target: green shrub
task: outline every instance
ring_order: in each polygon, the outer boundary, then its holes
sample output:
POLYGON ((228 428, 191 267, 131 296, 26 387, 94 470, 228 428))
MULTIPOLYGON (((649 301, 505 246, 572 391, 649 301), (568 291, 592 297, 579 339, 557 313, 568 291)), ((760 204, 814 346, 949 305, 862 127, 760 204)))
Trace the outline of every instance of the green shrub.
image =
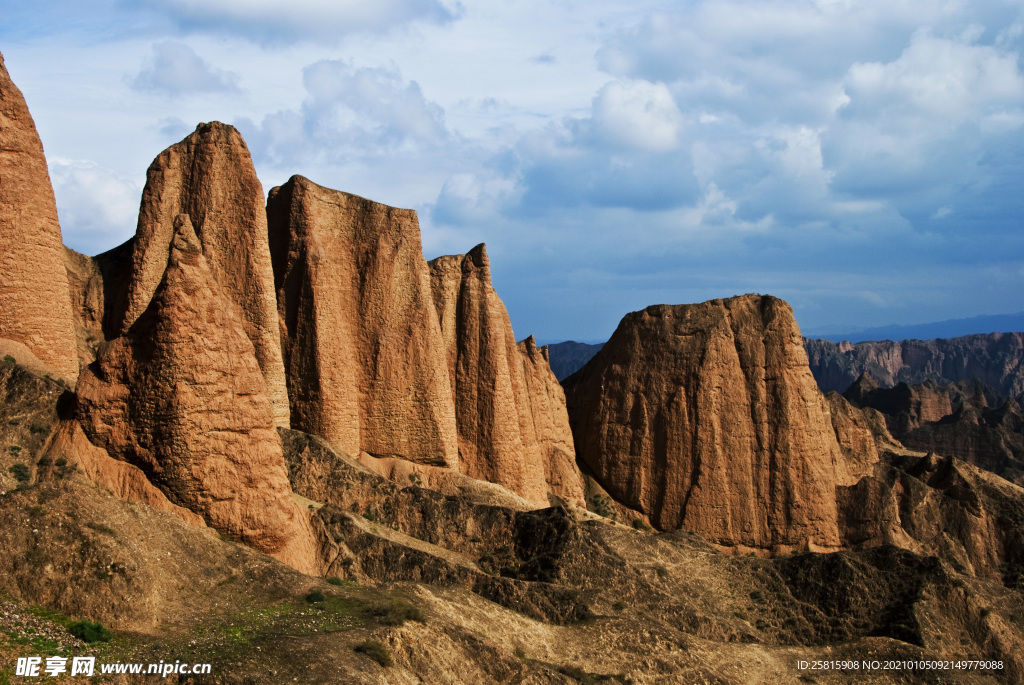
POLYGON ((112 633, 99 622, 94 622, 87 620, 79 620, 68 625, 69 632, 74 636, 87 643, 102 642, 108 642, 112 637, 112 633))
POLYGON ((330 577, 326 579, 326 582, 332 585, 339 586, 343 585, 343 581, 338 577, 334 576, 335 577, 330 577))
POLYGON ((30 477, 30 472, 28 466, 22 463, 16 463, 9 468, 9 471, 18 482, 27 482, 30 477))
POLYGON ((49 431, 49 427, 47 425, 40 423, 33 423, 30 427, 30 431, 34 434, 38 434, 45 433, 49 431))
POLYGON ((759 602, 763 600, 763 593, 758 590, 750 592, 750 598, 755 601, 759 602))
POLYGON ((9 425, 14 426, 20 425, 21 421, 22 420, 17 418, 13 418, 8 421, 9 425))
POLYGON ((8 364, 15 364, 16 362, 15 358, 12 355, 8 354, 4 356, 4 362, 8 364))
POLYGON ((354 651, 364 654, 379 664, 383 667, 389 667, 393 665, 393 661, 389 651, 386 646, 377 640, 367 639, 355 646, 354 651))
POLYGON ((315 590, 307 594, 305 598, 308 603, 318 603, 326 601, 326 596, 319 590, 315 590))

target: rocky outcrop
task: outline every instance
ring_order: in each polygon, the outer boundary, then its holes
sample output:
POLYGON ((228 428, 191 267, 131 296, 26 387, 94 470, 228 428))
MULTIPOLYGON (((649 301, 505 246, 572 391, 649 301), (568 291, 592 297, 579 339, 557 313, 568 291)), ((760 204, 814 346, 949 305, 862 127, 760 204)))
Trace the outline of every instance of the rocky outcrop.
POLYGON ((7 339, 24 345, 52 374, 73 384, 79 373, 75 333, 64 263, 63 248, 55 201, 42 145, 22 94, 12 81, 0 54, 0 204, 0 340, 7 339))
POLYGON ((942 383, 979 380, 1005 396, 1016 396, 1024 392, 1024 333, 994 333, 947 339, 864 342, 853 344, 846 342, 836 343, 824 340, 803 340, 811 369, 823 392, 834 391, 843 392, 864 372, 870 373, 882 387, 892 387, 898 383, 917 384, 932 380, 942 383))
POLYGON ((933 381, 911 386, 901 383, 892 388, 881 388, 868 374, 864 374, 843 395, 856 406, 878 412, 884 418, 888 431, 909 449, 951 456, 992 472, 1020 485, 1024 485, 1024 417, 1019 400, 1004 398, 978 380, 940 385, 933 381))
POLYGON ((924 456, 888 454, 875 466, 874 471, 853 486, 838 488, 838 497, 843 543, 851 547, 868 547, 891 544, 925 555, 933 555, 945 559, 959 572, 974 575, 999 577, 1005 573, 1011 584, 1018 583, 1024 564, 1024 490, 999 477, 953 458, 929 454, 924 456))
POLYGON ((537 504, 547 504, 549 493, 579 503, 583 502, 582 478, 575 464, 575 456, 564 408, 564 395, 548 365, 546 351, 537 348, 532 337, 517 345, 505 307, 492 287, 489 260, 484 245, 479 245, 465 255, 442 256, 430 262, 434 306, 440 320, 441 335, 447 347, 447 364, 458 427, 459 467, 464 474, 498 484, 537 504))
POLYGON ((441 334, 432 303, 428 269, 422 254, 417 214, 316 185, 297 175, 271 192, 267 207, 283 345, 292 411, 292 425, 297 429, 324 436, 346 452, 357 456, 362 450, 376 457, 394 456, 420 463, 457 468, 459 462, 453 402, 441 334))
POLYGON ((95 363, 84 371, 77 388, 77 417, 91 443, 116 459, 135 466, 175 504, 199 514, 211 526, 306 572, 318 570, 318 554, 307 514, 292 499, 272 407, 243 312, 207 262, 201 242, 186 215, 176 217, 166 269, 147 306, 121 336, 103 346, 95 363))
POLYGON ((116 333, 127 331, 148 307, 167 266, 176 218, 180 213, 189 215, 211 273, 226 297, 232 300, 242 314, 242 325, 254 348, 278 426, 289 426, 288 401, 281 355, 273 276, 268 244, 264 194, 245 143, 235 128, 215 122, 199 125, 191 135, 161 153, 150 166, 142 199, 138 226, 132 249, 131 275, 122 312, 107 313, 120 323, 116 333))
POLYGON ((832 428, 827 406, 808 369, 798 328, 787 303, 771 297, 749 295, 695 305, 659 305, 626 315, 605 347, 566 384, 569 415, 578 453, 604 488, 622 503, 649 516, 652 523, 663 531, 686 527, 719 544, 755 548, 839 547, 835 497, 836 465, 843 457, 832 428))

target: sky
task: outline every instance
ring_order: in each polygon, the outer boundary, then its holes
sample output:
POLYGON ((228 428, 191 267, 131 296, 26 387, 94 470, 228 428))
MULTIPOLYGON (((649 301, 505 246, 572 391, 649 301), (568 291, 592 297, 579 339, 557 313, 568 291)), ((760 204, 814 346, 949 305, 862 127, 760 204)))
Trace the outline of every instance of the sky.
POLYGON ((91 255, 110 249, 133 235, 146 168, 157 154, 207 120, 235 124, 247 141, 265 191, 298 173, 324 185, 418 212, 427 259, 487 243, 495 287, 508 308, 517 338, 533 333, 541 342, 606 340, 624 314, 655 303, 679 304, 754 292, 786 298, 806 333, 1020 312, 1024 303, 1024 0, 630 0, 292 0, 288 3, 266 0, 0 0, 0 52, 28 102, 46 151, 66 245, 91 255))

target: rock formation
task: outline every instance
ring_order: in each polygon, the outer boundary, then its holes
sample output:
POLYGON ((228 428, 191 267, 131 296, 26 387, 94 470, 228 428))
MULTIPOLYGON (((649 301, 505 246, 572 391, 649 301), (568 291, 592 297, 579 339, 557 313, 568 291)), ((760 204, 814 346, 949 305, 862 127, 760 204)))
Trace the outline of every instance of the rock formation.
POLYGON ((289 426, 287 393, 281 354, 263 191, 244 141, 235 128, 216 122, 199 125, 193 133, 157 156, 148 171, 133 248, 131 274, 123 313, 107 313, 120 322, 117 333, 125 332, 146 309, 164 274, 174 233, 174 223, 178 214, 187 214, 194 226, 209 268, 226 296, 233 300, 243 315, 243 328, 254 346, 274 411, 276 425, 289 426))
POLYGON ((959 459, 997 474, 1019 485, 1024 485, 1024 413, 1018 400, 1005 398, 979 381, 939 384, 931 380, 912 386, 901 383, 892 388, 880 388, 870 375, 865 372, 843 395, 856 406, 875 411, 884 417, 887 430, 907 448, 924 452, 934 452, 959 459))
POLYGON ((945 383, 978 379, 1005 396, 1014 396, 1024 393, 1024 333, 993 333, 948 339, 865 342, 853 344, 848 342, 836 343, 824 340, 804 340, 812 372, 823 392, 834 391, 843 392, 864 372, 870 373, 882 387, 892 387, 898 383, 917 384, 930 380, 945 383))
POLYGON ((808 369, 799 331, 788 304, 774 298, 749 295, 695 305, 659 305, 626 315, 605 347, 565 385, 569 414, 579 456, 592 469, 598 481, 619 501, 648 515, 653 524, 664 530, 685 527, 721 544, 758 548, 790 549, 803 546, 834 548, 840 544, 835 502, 836 464, 843 458, 830 422, 828 408, 808 369))
POLYGON ((55 201, 41 142, 21 92, 12 82, 0 54, 0 275, 0 337, 22 344, 55 375, 73 384, 79 373, 75 334, 64 263, 63 248, 55 201))
POLYGON ((547 504, 548 492, 576 502, 583 502, 582 478, 575 464, 575 454, 564 408, 564 395, 548 365, 546 350, 538 349, 532 337, 517 345, 506 310, 492 287, 488 255, 482 244, 464 255, 442 256, 430 262, 434 303, 441 325, 441 333, 447 347, 447 363, 458 426, 460 469, 472 477, 498 483, 536 504, 547 504))
POLYGON ((267 207, 283 344, 294 428, 326 437, 347 453, 358 455, 362 450, 376 457, 395 456, 419 463, 457 468, 458 456, 453 405, 438 322, 433 310, 427 264, 422 254, 417 216, 412 210, 398 209, 317 185, 298 175, 271 191, 267 207))
POLYGON ((102 347, 96 362, 83 372, 77 387, 79 420, 91 442, 112 457, 138 467, 173 503, 200 514, 209 525, 309 573, 318 569, 316 546, 307 516, 292 499, 272 408, 243 312, 207 262, 202 245, 186 215, 177 216, 165 271, 146 308, 120 336, 102 347))

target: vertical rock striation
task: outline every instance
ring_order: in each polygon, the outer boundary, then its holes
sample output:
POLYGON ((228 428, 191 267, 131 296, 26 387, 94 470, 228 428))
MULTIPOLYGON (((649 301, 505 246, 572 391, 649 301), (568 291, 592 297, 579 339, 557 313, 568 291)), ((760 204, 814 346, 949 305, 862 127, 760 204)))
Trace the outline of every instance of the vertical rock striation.
POLYGON ((22 344, 55 375, 73 384, 79 372, 76 350, 76 338, 64 261, 64 253, 54 196, 41 141, 22 94, 12 82, 0 54, 0 275, 0 338, 22 344))
POLYGON ((455 467, 459 464, 453 401, 439 324, 432 304, 429 274, 421 249, 418 221, 414 211, 398 209, 320 186, 298 175, 271 191, 267 208, 283 345, 294 428, 326 437, 350 455, 364 451, 378 457, 399 457, 422 464, 455 467))
POLYGON ((689 528, 720 544, 755 548, 790 549, 797 547, 836 548, 840 543, 835 495, 837 463, 843 459, 825 402, 809 370, 798 328, 788 305, 776 298, 750 295, 694 305, 659 305, 626 315, 607 344, 588 365, 565 381, 570 420, 580 458, 592 469, 602 486, 624 505, 644 512, 659 529, 689 528))
POLYGON ((213 278, 242 313, 242 325, 254 348, 274 411, 275 424, 286 428, 289 424, 287 392, 282 362, 263 191, 244 140, 234 127, 215 122, 199 125, 192 134, 158 155, 148 170, 132 257, 132 279, 128 286, 122 315, 110 314, 120 321, 119 332, 127 331, 148 306, 166 270, 177 215, 188 214, 194 227, 213 278))
POLYGON ((479 245, 465 255, 443 256, 430 262, 434 305, 441 323, 441 333, 447 347, 447 361, 458 426, 460 469, 469 476, 500 484, 535 504, 547 504, 548 492, 580 503, 583 499, 582 478, 576 466, 564 408, 564 396, 548 364, 545 351, 538 350, 531 337, 517 346, 506 310, 492 287, 488 257, 484 245, 479 245))
POLYGON ((175 218, 166 268, 147 306, 121 336, 101 347, 96 363, 84 370, 77 387, 79 421, 91 442, 116 459, 134 465, 174 503, 197 513, 211 526, 304 571, 316 572, 318 553, 307 515, 292 499, 273 410, 243 312, 207 262, 202 244, 186 214, 175 218))

